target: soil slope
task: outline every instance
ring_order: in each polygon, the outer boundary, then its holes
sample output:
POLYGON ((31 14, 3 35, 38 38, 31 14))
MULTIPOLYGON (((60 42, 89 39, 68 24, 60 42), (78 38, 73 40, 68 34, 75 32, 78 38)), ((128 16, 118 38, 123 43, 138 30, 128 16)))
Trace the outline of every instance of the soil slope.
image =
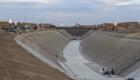
POLYGON ((17 35, 13 34, 6 35, 4 34, 0 34, 0 80, 72 80, 72 79, 68 77, 68 76, 63 73, 62 73, 58 70, 44 63, 40 60, 35 57, 30 53, 24 49, 14 41, 14 37, 17 35))

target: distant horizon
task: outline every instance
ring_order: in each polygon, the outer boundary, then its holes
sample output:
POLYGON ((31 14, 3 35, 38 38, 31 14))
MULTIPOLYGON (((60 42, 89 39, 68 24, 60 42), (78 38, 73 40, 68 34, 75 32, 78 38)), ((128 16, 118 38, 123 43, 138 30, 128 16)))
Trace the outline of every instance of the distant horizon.
POLYGON ((139 15, 140 11, 140 0, 69 0, 71 1, 67 0, 0 0, 0 20, 6 21, 10 21, 8 20, 11 19, 14 21, 24 22, 25 19, 25 22, 36 23, 47 23, 51 22, 51 24, 59 26, 62 24, 66 26, 72 26, 76 24, 74 23, 78 23, 81 25, 89 25, 106 23, 110 23, 129 22, 134 21, 138 22, 140 19, 139 15))
MULTIPOLYGON (((111 23, 108 22, 107 23, 95 24, 81 24, 86 26, 95 25, 108 24, 115 24, 113 23, 109 22, 111 23)), ((26 23, 39 24, 50 24, 52 23, 40 23, 28 22, 24 22, 26 23)), ((76 26, 74 25, 62 25, 64 26, 58 25, 54 25, 56 26, 61 27, 66 26, 70 27, 71 26, 76 26)), ((129 21, 128 23, 131 22, 138 22, 140 25, 140 21, 129 21)), ((12 23, 18 22, 20 21, 12 21, 12 23)), ((9 21, 0 21, 1 22, 8 22, 9 24, 9 21)), ((120 23, 126 23, 128 22, 117 22, 120 23)), ((25 23, 23 22, 19 22, 23 24, 25 23)), ((55 24, 52 24, 53 25, 55 24)))

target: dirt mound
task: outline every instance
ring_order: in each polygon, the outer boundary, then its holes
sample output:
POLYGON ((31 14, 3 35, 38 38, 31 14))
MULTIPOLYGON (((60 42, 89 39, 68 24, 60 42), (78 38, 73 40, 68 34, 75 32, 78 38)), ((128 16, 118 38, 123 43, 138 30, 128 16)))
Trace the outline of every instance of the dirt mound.
POLYGON ((30 53, 28 52, 20 46, 14 41, 14 36, 15 38, 16 34, 11 34, 7 35, 4 34, 0 35, 0 80, 72 80, 72 79, 68 77, 68 76, 63 73, 62 73, 58 70, 44 63, 40 60, 35 57, 30 53))

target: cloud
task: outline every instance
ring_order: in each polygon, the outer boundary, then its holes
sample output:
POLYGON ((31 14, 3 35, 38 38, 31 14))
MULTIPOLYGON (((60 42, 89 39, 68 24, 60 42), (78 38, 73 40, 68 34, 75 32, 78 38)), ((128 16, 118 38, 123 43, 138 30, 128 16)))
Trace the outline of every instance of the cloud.
POLYGON ((135 0, 131 1, 125 0, 0 0, 0 20, 4 20, 7 21, 10 19, 12 19, 14 21, 24 21, 24 16, 27 16, 27 22, 32 22, 39 23, 41 18, 43 22, 47 22, 51 21, 57 25, 61 24, 62 23, 66 25, 72 25, 76 23, 76 22, 84 24, 94 24, 108 22, 115 22, 133 20, 137 20, 139 17, 139 13, 140 13, 139 9, 140 5, 139 7, 140 0, 135 0), (124 5, 126 6, 121 6, 124 5), (131 6, 133 7, 130 7, 131 6))
POLYGON ((119 5, 127 5, 136 4, 140 4, 140 0, 98 0, 99 2, 103 2, 108 4, 119 5))
POLYGON ((40 15, 49 16, 58 17, 63 18, 66 17, 64 18, 75 17, 85 17, 90 16, 95 14, 87 13, 69 13, 55 12, 43 12, 45 13, 40 13, 40 15))
POLYGON ((116 5, 129 5, 133 3, 127 2, 124 2, 115 4, 116 5))
POLYGON ((113 11, 115 9, 111 7, 102 7, 102 10, 107 11, 113 11))
POLYGON ((16 0, 0 0, 0 2, 14 2, 18 0, 16 0))
POLYGON ((46 4, 52 4, 51 1, 45 0, 0 0, 0 4, 2 1, 3 3, 8 2, 8 3, 15 2, 40 2, 46 4))
POLYGON ((140 9, 140 7, 136 8, 139 9, 140 9))

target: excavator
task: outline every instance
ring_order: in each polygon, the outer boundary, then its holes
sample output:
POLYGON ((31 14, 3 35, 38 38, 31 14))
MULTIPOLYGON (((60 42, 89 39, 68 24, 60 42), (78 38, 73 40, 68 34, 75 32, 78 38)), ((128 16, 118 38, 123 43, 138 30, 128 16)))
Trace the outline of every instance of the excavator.
POLYGON ((75 26, 75 28, 83 28, 79 25, 81 24, 76 23, 75 26))

